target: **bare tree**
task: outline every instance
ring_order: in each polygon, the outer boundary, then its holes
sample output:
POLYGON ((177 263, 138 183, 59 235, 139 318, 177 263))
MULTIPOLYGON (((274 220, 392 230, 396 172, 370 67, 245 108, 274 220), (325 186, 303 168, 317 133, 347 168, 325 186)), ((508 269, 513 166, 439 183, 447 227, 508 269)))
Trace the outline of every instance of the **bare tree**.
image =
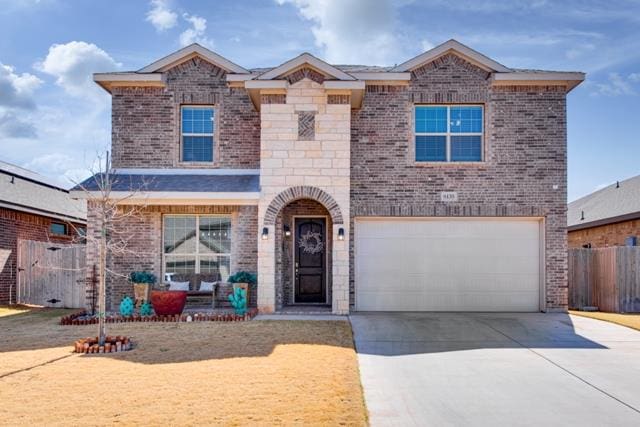
POLYGON ((126 178, 114 174, 110 163, 109 154, 107 151, 104 157, 98 155, 97 162, 97 170, 92 170, 92 178, 76 186, 82 191, 87 202, 88 221, 94 221, 95 233, 90 233, 88 228, 85 237, 87 246, 98 252, 98 307, 99 345, 104 345, 106 334, 106 283, 107 275, 128 278, 128 273, 119 272, 110 268, 108 261, 111 257, 121 256, 139 257, 144 254, 130 249, 130 241, 136 237, 127 230, 126 223, 142 216, 142 212, 147 205, 139 201, 141 194, 147 187, 147 182, 129 182, 124 191, 115 191, 114 187, 126 178), (135 197, 136 203, 131 203, 135 197))

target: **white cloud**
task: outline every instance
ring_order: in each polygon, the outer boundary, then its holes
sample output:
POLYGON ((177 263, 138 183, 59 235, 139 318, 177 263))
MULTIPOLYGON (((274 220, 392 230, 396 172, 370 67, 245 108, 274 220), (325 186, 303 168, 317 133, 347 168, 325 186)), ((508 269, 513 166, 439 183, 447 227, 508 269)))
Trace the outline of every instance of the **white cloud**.
POLYGON ((35 108, 35 102, 33 96, 34 91, 44 82, 34 75, 28 73, 16 74, 14 67, 0 63, 0 107, 31 109, 35 108))
POLYGON ((152 24, 156 29, 158 31, 165 31, 174 27, 177 25, 178 15, 172 11, 167 0, 151 0, 150 5, 152 8, 147 14, 146 20, 152 24))
POLYGON ((43 62, 36 64, 36 68, 43 72, 54 76, 58 85, 71 95, 84 97, 89 95, 98 93, 98 89, 93 81, 92 74, 96 72, 105 72, 117 70, 121 65, 114 60, 109 54, 94 44, 81 41, 73 41, 65 44, 53 44, 49 49, 48 54, 43 62))
MULTIPOLYGON (((74 41, 69 43, 52 45, 43 61, 35 65, 36 69, 54 77, 56 84, 48 86, 47 91, 37 97, 37 109, 25 109, 3 112, 0 105, 0 138, 8 161, 23 165, 55 180, 62 185, 69 186, 71 182, 86 177, 90 166, 97 153, 106 150, 110 141, 110 104, 107 96, 92 80, 92 73, 98 71, 112 71, 120 66, 108 53, 93 44, 80 41, 74 41)), ((24 78, 17 87, 28 93, 38 86, 35 80, 24 78)))
POLYGON ((44 83, 37 76, 27 73, 17 74, 14 67, 0 63, 0 137, 7 138, 31 138, 36 136, 36 130, 29 118, 31 111, 36 109, 36 105, 34 92, 44 83))
POLYGON ((434 48, 435 46, 433 43, 426 39, 423 39, 421 42, 422 50, 425 52, 430 50, 434 48))
POLYGON ((634 95, 638 93, 631 83, 635 80, 632 79, 633 74, 626 78, 615 72, 613 72, 608 74, 608 79, 606 82, 598 83, 594 83, 593 86, 595 89, 592 93, 592 95, 617 96, 630 95, 634 95))
POLYGON ((569 49, 565 52, 565 57, 570 60, 574 60, 584 56, 586 54, 591 52, 596 49, 595 44, 591 43, 584 43, 569 49))
POLYGON ((403 45, 399 40, 399 31, 396 27, 396 8, 404 2, 396 0, 377 0, 373 6, 371 0, 275 0, 280 5, 288 3, 296 7, 303 18, 313 22, 312 32, 314 36, 316 45, 324 51, 324 59, 332 63, 392 64, 403 57, 403 45))
POLYGON ((198 43, 209 48, 213 48, 214 43, 212 39, 206 37, 205 34, 207 26, 207 21, 206 19, 196 15, 190 15, 186 13, 183 15, 183 19, 189 23, 191 27, 182 32, 179 37, 179 43, 183 47, 193 43, 198 43))
POLYGON ((40 105, 37 112, 30 112, 27 116, 28 122, 34 126, 38 133, 21 137, 14 135, 3 140, 2 144, 8 155, 7 160, 24 166, 57 181, 60 185, 67 186, 89 175, 90 167, 97 154, 108 148, 110 139, 109 121, 110 117, 107 99, 104 103, 86 102, 63 94, 59 99, 60 105, 40 105))
POLYGON ((632 82, 636 83, 640 83, 640 73, 631 73, 630 75, 629 73, 628 79, 632 82))
POLYGON ((8 138, 34 138, 37 134, 34 125, 30 122, 21 118, 21 116, 10 110, 4 110, 0 109, 0 136, 8 138))

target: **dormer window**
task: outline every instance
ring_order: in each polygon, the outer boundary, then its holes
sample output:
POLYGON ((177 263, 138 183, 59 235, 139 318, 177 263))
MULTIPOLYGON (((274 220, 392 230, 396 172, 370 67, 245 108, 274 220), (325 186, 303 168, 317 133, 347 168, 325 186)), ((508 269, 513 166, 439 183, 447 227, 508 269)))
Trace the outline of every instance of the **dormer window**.
POLYGON ((214 108, 211 106, 183 106, 181 110, 182 159, 183 162, 213 162, 214 158, 214 108))
POLYGON ((415 109, 415 161, 420 162, 479 162, 483 160, 483 107, 476 105, 417 105, 415 109))

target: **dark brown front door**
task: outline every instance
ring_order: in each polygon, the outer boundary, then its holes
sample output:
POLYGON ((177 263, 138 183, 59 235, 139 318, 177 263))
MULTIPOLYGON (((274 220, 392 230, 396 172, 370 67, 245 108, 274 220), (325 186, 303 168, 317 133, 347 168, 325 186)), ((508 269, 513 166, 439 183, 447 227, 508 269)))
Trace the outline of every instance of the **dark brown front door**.
POLYGON ((326 224, 324 218, 295 218, 294 264, 295 284, 295 303, 326 303, 326 286, 325 282, 326 254, 326 224))

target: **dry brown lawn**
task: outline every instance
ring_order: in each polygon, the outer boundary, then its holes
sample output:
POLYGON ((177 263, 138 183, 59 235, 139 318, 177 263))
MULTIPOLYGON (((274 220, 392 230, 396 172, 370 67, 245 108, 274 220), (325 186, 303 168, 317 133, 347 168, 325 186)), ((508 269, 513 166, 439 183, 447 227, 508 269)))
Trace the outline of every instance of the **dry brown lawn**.
POLYGON ((348 425, 365 425, 367 421, 352 334, 348 321, 256 321, 237 323, 134 323, 109 325, 108 334, 130 335, 137 347, 130 352, 101 355, 80 355, 71 353, 71 344, 75 339, 96 334, 96 326, 59 326, 57 322, 62 310, 18 310, 0 308, 0 425, 348 425))
POLYGON ((574 311, 570 311, 571 314, 606 321, 628 327, 638 330, 640 330, 640 314, 620 314, 616 313, 594 312, 574 311))

